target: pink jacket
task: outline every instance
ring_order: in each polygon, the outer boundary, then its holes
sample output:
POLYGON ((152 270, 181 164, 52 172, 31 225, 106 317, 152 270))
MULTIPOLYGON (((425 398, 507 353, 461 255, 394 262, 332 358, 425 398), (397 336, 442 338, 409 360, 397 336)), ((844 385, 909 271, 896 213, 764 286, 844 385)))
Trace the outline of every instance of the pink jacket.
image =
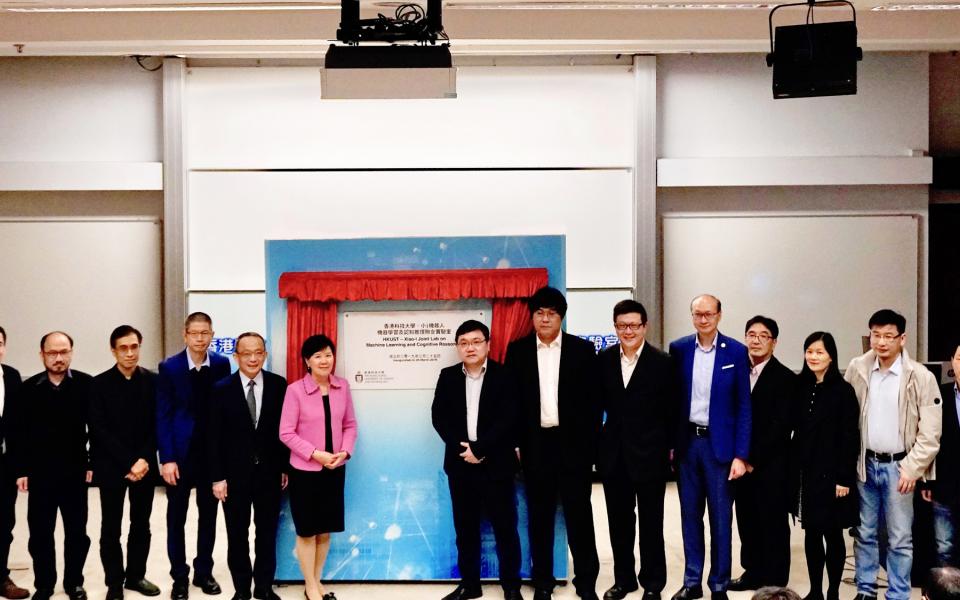
MULTIPOLYGON (((304 378, 288 385, 284 401, 279 428, 279 439, 291 449, 290 463, 296 470, 319 471, 323 467, 310 458, 315 449, 325 450, 324 414, 322 395, 309 372, 304 378)), ((345 449, 352 457, 357 435, 357 427, 351 394, 347 381, 331 374, 329 392, 333 446, 334 453, 345 449)))

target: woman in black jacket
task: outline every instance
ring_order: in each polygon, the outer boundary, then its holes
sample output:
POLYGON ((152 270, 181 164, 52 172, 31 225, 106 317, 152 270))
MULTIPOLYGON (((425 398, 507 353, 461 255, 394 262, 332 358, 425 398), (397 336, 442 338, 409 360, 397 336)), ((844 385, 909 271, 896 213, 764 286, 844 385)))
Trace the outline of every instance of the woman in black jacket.
POLYGON ((827 600, 838 600, 846 549, 843 533, 845 529, 859 524, 856 469, 859 451, 859 404, 853 389, 842 377, 838 369, 836 344, 830 332, 814 332, 804 341, 805 363, 800 375, 802 389, 794 413, 794 433, 791 452, 794 507, 792 513, 800 519, 805 532, 805 551, 811 590, 804 600, 823 600, 822 583, 824 564, 828 575, 827 600))

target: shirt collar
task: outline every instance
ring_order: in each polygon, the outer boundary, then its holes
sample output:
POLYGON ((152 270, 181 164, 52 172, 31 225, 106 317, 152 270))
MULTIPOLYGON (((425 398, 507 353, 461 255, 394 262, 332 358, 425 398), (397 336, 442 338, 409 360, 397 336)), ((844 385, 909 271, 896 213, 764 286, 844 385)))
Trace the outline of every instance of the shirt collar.
MULTIPOLYGON (((54 384, 50 380, 48 375, 46 371, 42 374, 45 375, 37 380, 36 385, 41 385, 45 382, 52 386, 54 384)), ((72 370, 68 369, 66 372, 64 379, 61 384, 66 381, 72 379, 72 370)))
MULTIPOLYGON (((253 379, 253 380, 258 388, 259 386, 262 390, 263 382, 263 373, 262 368, 253 379)), ((250 378, 245 375, 242 371, 238 371, 241 381, 243 388, 247 389, 251 380, 250 378)))
POLYGON ((487 360, 486 358, 481 368, 479 376, 474 376, 470 375, 466 368, 465 364, 461 363, 462 371, 466 377, 473 379, 478 379, 484 376, 487 369, 487 360))
POLYGON ((761 372, 766 365, 771 361, 772 355, 760 363, 756 364, 751 367, 751 371, 757 373, 761 372))
POLYGON ((622 345, 620 345, 620 355, 621 361, 629 365, 635 363, 639 358, 645 346, 645 339, 639 347, 634 355, 632 359, 626 358, 624 351, 623 353, 622 345))
MULTIPOLYGON (((899 376, 901 375, 902 367, 902 360, 903 354, 901 352, 896 359, 889 369, 888 372, 894 375, 899 376)), ((880 367, 879 358, 875 358, 874 365, 872 371, 879 371, 880 367)))
POLYGON ((699 336, 695 337, 696 346, 702 351, 708 353, 716 348, 717 342, 719 336, 719 332, 716 332, 714 337, 710 344, 705 347, 700 344, 699 336))
MULTIPOLYGON (((190 356, 189 351, 187 351, 187 358, 188 370, 200 370, 195 365, 192 360, 190 356)), ((207 367, 211 367, 210 357, 210 353, 208 350, 205 355, 204 361, 200 365, 201 368, 205 366, 207 367)))
POLYGON ((561 346, 562 332, 557 335, 557 336, 552 342, 548 344, 544 342, 536 335, 537 345, 537 349, 544 348, 560 348, 561 346))

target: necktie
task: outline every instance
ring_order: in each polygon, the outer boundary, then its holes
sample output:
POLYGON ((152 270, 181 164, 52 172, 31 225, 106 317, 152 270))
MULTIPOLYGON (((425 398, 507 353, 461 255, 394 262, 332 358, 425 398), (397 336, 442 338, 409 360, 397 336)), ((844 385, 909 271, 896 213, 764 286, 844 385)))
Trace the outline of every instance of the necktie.
POLYGON ((248 384, 248 391, 246 399, 252 422, 256 427, 256 399, 254 389, 256 383, 253 379, 248 384))

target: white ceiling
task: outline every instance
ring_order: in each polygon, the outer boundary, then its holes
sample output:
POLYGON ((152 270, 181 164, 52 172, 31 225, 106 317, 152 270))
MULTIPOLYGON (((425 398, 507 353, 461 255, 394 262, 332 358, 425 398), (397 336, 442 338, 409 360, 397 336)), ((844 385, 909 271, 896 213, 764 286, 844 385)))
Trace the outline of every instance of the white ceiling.
MULTIPOLYGON (((308 59, 321 58, 339 23, 339 1, 323 0, 291 2, 210 0, 0 0, 0 56, 101 55, 147 54, 215 58, 222 57, 308 59)), ((498 55, 583 55, 691 52, 765 52, 768 48, 768 3, 721 0, 445 0, 443 19, 455 56, 498 55)), ((860 45, 867 51, 960 50, 960 0, 952 0, 955 4, 926 0, 856 0, 860 45)), ((362 0, 363 17, 393 13, 396 2, 362 0)), ((802 23, 805 7, 778 11, 775 24, 802 23)), ((818 20, 848 19, 850 12, 847 8, 819 8, 814 13, 818 20)))

